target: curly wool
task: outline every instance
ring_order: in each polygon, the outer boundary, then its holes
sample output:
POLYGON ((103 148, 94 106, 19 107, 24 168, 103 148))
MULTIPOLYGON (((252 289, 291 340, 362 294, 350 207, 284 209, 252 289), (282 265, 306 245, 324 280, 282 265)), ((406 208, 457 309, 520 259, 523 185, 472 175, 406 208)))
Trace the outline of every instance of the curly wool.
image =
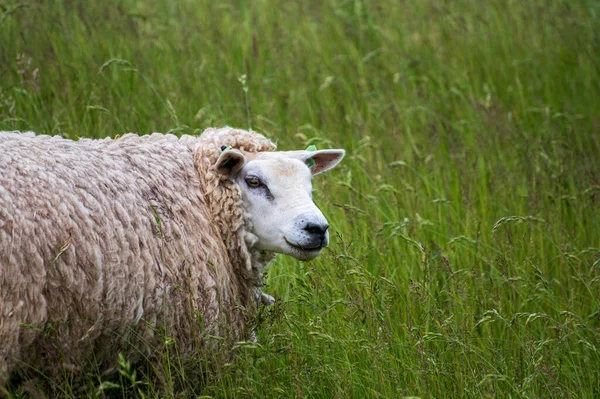
POLYGON ((72 141, 56 137, 0 132, 0 314, 0 384, 15 367, 32 366, 42 370, 54 368, 57 360, 76 370, 84 369, 87 359, 106 367, 113 364, 115 353, 145 355, 168 336, 177 342, 179 354, 185 355, 198 348, 205 334, 218 334, 230 340, 247 338, 247 317, 259 298, 263 267, 272 256, 251 249, 255 239, 244 214, 240 191, 236 184, 213 169, 223 144, 248 152, 273 151, 276 145, 259 134, 227 127, 207 130, 199 137, 154 134, 147 136, 128 134, 118 139, 72 141))

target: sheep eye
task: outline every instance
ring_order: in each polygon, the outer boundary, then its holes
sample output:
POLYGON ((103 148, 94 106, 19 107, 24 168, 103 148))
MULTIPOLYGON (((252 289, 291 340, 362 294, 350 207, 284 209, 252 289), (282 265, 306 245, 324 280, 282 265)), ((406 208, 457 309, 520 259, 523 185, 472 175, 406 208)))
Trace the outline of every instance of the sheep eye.
POLYGON ((263 185, 259 178, 258 178, 254 176, 250 176, 245 178, 245 180, 249 187, 255 188, 259 187, 263 185))

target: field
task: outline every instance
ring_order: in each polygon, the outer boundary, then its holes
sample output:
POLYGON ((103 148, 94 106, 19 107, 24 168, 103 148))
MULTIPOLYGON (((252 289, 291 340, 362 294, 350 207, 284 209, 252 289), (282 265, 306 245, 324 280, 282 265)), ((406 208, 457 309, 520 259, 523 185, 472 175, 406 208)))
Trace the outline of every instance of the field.
POLYGON ((269 270, 266 290, 277 298, 276 306, 262 310, 257 320, 258 344, 241 343, 232 362, 207 364, 199 358, 194 368, 169 361, 135 370, 122 358, 118 377, 104 382, 92 375, 82 387, 67 379, 52 382, 39 377, 19 387, 9 387, 8 397, 46 396, 51 397, 352 397, 491 398, 600 397, 600 2, 592 0, 372 0, 300 0, 292 2, 224 0, 0 1, 0 130, 28 130, 71 137, 107 137, 132 131, 200 134, 205 127, 228 125, 256 130, 276 140, 280 149, 345 148, 348 155, 337 169, 315 179, 315 198, 331 225, 331 247, 309 264, 280 256, 269 270))

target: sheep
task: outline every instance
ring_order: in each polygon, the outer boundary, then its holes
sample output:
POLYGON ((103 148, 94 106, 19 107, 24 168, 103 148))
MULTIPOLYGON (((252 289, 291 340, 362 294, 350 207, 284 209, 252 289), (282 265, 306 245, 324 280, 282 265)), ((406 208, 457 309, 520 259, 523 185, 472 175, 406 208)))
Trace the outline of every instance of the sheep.
POLYGON ((260 303, 272 303, 273 298, 261 292, 263 270, 278 252, 303 260, 315 258, 329 242, 327 221, 311 199, 311 176, 333 168, 344 157, 344 150, 299 151, 277 152, 275 144, 258 133, 226 127, 207 129, 200 137, 153 134, 145 136, 127 134, 119 138, 73 140, 13 132, 0 132, 0 388, 12 372, 32 366, 39 370, 56 369, 57 360, 67 370, 83 371, 89 363, 101 369, 115 364, 115 353, 152 355, 152 347, 167 338, 177 342, 179 355, 192 354, 209 334, 220 336, 228 343, 249 338, 248 319, 260 303))

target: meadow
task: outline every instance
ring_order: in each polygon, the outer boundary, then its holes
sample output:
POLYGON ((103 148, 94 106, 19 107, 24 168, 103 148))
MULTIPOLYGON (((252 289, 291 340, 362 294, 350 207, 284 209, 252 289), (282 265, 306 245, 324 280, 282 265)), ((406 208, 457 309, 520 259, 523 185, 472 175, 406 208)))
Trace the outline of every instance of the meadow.
POLYGON ((99 1, 53 0, 24 1, 0 0, 0 130, 26 130, 75 138, 116 136, 125 132, 199 134, 207 127, 227 125, 257 130, 276 141, 280 149, 345 148, 348 155, 337 169, 315 179, 315 199, 331 224, 331 244, 321 257, 306 264, 280 256, 269 269, 265 290, 276 297, 276 305, 262 309, 256 320, 258 343, 237 344, 235 358, 225 362, 207 362, 200 356, 191 364, 171 361, 138 368, 121 358, 118 376, 108 381, 92 374, 84 385, 37 377, 4 393, 9 397, 129 397, 486 398, 600 398, 600 2, 592 0, 400 0, 196 1, 121 0, 99 1))

